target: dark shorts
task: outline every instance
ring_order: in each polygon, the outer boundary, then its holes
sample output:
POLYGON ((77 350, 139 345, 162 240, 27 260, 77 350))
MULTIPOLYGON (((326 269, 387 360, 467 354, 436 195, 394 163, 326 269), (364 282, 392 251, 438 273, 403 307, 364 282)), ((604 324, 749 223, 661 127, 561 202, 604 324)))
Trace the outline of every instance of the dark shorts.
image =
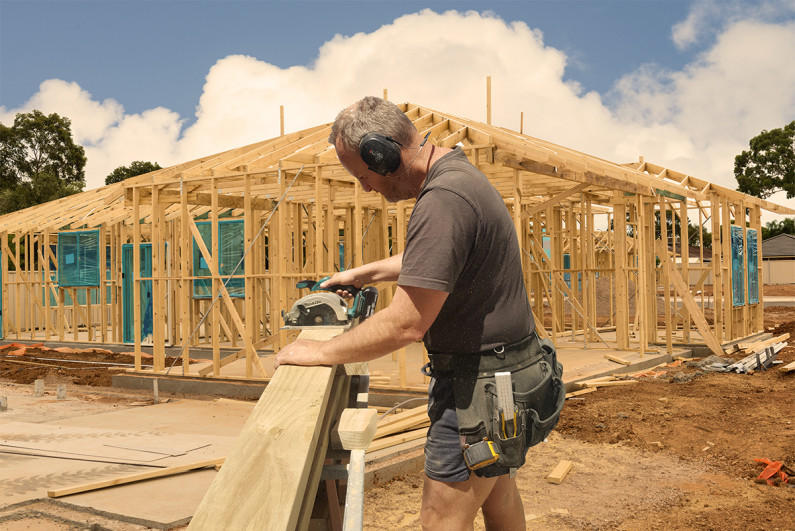
POLYGON ((431 479, 443 482, 457 482, 469 480, 470 474, 463 457, 464 441, 474 445, 485 437, 493 440, 500 455, 499 462, 473 470, 479 477, 494 477, 508 474, 512 467, 519 467, 524 463, 528 449, 544 440, 557 423, 565 398, 565 391, 561 380, 562 368, 558 362, 551 342, 539 340, 533 335, 526 339, 494 353, 473 358, 435 354, 431 356, 432 376, 429 388, 428 414, 431 422, 425 447, 425 473, 431 479), (498 435, 499 415, 493 405, 494 372, 510 371, 512 379, 520 436, 503 439, 498 435), (454 391, 460 394, 459 411, 455 407, 454 391), (464 434, 466 439, 459 434, 459 423, 464 434))
MULTIPOLYGON (((470 471, 466 466, 463 456, 461 438, 458 431, 457 413, 454 404, 451 377, 433 377, 430 383, 428 413, 431 423, 427 436, 425 447, 425 473, 431 479, 443 482, 457 482, 469 480, 470 471)), ((483 477, 494 477, 508 473, 508 469, 492 466, 487 466, 476 471, 477 475, 483 477)))

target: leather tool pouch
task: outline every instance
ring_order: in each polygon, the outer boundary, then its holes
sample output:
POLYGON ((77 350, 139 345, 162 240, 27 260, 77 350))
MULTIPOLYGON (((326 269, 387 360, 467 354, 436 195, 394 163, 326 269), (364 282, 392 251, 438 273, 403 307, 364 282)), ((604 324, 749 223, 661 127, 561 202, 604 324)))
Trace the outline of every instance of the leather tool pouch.
POLYGON ((527 449, 544 440, 556 425, 565 400, 565 393, 562 381, 562 366, 557 361, 555 349, 549 340, 540 341, 533 335, 532 340, 523 342, 521 348, 510 348, 485 354, 465 355, 455 354, 455 365, 452 369, 453 390, 464 457, 469 469, 478 470, 490 465, 507 469, 521 467, 524 463, 527 449), (511 372, 515 412, 502 412, 498 407, 494 372, 511 372))

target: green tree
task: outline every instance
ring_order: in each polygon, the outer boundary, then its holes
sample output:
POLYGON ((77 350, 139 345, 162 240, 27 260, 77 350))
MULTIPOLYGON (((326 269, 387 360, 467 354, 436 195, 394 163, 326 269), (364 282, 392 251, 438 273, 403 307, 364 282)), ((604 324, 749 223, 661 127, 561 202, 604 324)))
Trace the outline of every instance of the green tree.
POLYGON ((735 157, 735 177, 738 183, 738 191, 762 198, 766 198, 779 191, 786 191, 787 198, 795 197, 795 120, 784 127, 768 131, 764 130, 749 141, 750 150, 744 151, 735 157))
POLYGON ((46 115, 37 109, 30 113, 18 113, 11 128, 0 124, 0 215, 60 198, 82 191, 85 185, 85 171, 86 157, 83 147, 75 143, 72 137, 70 120, 55 113, 46 115))
POLYGON ((791 234, 795 235, 795 218, 785 218, 780 221, 769 221, 762 229, 762 239, 765 239, 782 234, 791 234))
POLYGON ((113 170, 105 179, 105 184, 107 185, 122 181, 128 178, 158 170, 163 168, 156 162, 133 161, 129 167, 124 166, 120 166, 113 170))

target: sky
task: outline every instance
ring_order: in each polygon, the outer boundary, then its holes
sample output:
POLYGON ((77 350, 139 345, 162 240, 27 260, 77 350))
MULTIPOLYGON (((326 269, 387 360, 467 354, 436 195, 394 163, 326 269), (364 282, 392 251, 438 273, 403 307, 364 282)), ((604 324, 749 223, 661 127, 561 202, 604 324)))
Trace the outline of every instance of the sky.
MULTIPOLYGON (((38 109, 70 118, 75 140, 87 149, 87 190, 101 186, 112 169, 139 160, 158 162, 163 167, 279 135, 279 106, 284 105, 287 133, 331 121, 340 109, 366 95, 388 93, 391 101, 415 103, 444 112, 485 121, 486 76, 492 77, 492 122, 517 131, 521 112, 526 134, 620 163, 644 159, 734 189, 733 161, 755 134, 795 121, 795 0, 701 1, 663 0, 425 1, 85 0, 0 0, 0 123, 10 126, 16 113, 38 109)), ((770 200, 795 208, 782 193, 770 200)), ((779 218, 765 214, 763 222, 779 218)))

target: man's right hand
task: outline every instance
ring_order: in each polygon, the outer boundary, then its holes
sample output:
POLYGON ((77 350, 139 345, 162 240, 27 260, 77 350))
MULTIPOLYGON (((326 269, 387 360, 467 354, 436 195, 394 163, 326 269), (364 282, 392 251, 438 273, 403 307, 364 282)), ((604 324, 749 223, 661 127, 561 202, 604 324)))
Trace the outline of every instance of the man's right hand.
MULTIPOLYGON (((325 288, 329 286, 338 285, 352 285, 360 289, 364 286, 364 282, 357 277, 355 269, 339 272, 332 276, 321 284, 321 287, 325 288)), ((345 298, 350 298, 354 295, 346 290, 337 290, 336 294, 345 298)))

